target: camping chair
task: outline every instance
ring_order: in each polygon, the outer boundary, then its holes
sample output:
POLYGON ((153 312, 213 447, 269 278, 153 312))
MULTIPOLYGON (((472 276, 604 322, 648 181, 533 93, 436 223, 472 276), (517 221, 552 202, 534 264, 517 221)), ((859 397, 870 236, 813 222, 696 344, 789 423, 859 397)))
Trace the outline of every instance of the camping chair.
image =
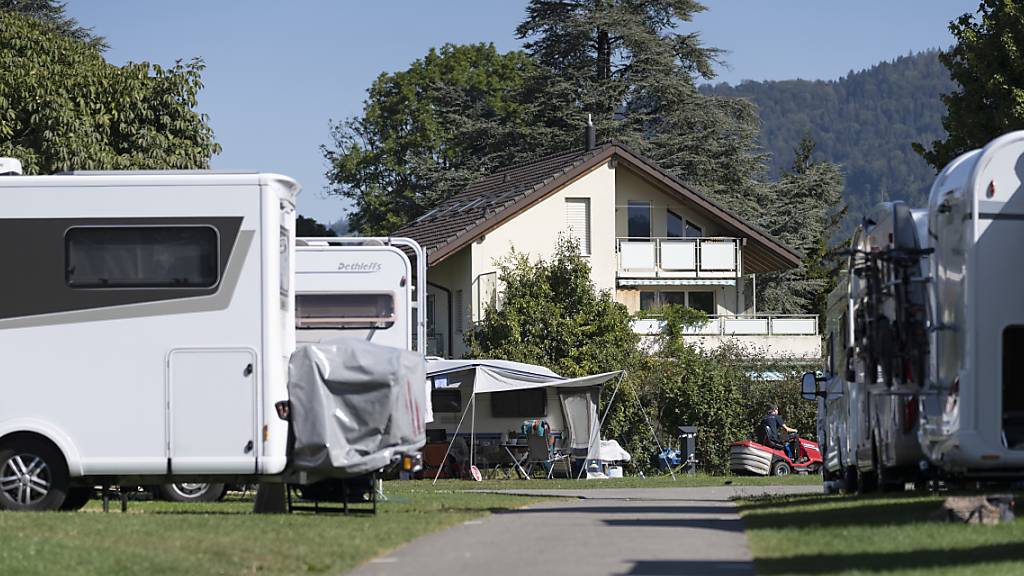
POLYGON ((569 467, 569 455, 553 452, 551 444, 549 440, 550 436, 541 436, 534 434, 528 434, 527 441, 528 454, 526 464, 526 472, 528 477, 532 474, 534 466, 538 464, 542 465, 547 473, 547 479, 552 478, 555 464, 561 461, 566 468, 566 473, 567 477, 571 477, 571 471, 569 467))

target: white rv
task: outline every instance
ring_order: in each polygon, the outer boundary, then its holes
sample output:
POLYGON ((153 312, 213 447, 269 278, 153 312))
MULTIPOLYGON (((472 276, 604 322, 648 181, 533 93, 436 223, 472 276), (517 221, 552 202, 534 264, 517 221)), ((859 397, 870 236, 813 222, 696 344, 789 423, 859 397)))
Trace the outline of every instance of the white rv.
POLYGON ((918 439, 918 392, 925 380, 927 361, 927 269, 921 265, 927 250, 923 249, 915 214, 902 202, 886 202, 873 209, 855 235, 851 244, 848 272, 829 298, 827 363, 824 384, 818 391, 820 432, 827 480, 843 479, 847 490, 897 489, 920 478, 923 455, 918 439))
POLYGON ((381 238, 331 237, 327 238, 301 238, 297 240, 295 269, 296 337, 298 344, 308 344, 339 337, 353 337, 388 346, 425 353, 425 335, 426 259, 424 250, 415 241, 405 238, 381 238))
POLYGON ((274 403, 287 400, 287 361, 294 348, 293 275, 296 181, 274 174, 161 171, 0 177, 0 254, 5 272, 0 292, 0 509, 69 509, 83 506, 91 485, 239 481, 281 473, 285 469, 288 423, 277 416, 274 403))
POLYGON ((1024 130, 997 138, 983 148, 959 156, 941 171, 932 187, 929 202, 928 233, 935 250, 931 260, 933 322, 931 352, 931 375, 922 409, 921 441, 931 462, 949 473, 971 477, 1024 477, 1024 386, 1021 382, 1024 347, 1024 269, 1015 258, 1024 245, 1024 130))

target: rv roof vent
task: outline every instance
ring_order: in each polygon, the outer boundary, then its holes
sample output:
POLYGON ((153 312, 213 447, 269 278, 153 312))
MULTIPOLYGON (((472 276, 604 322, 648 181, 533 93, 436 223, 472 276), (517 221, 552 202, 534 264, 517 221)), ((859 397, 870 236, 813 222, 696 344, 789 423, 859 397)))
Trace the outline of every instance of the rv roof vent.
POLYGON ((21 162, 17 159, 11 158, 0 157, 0 176, 18 175, 22 175, 23 173, 21 162))

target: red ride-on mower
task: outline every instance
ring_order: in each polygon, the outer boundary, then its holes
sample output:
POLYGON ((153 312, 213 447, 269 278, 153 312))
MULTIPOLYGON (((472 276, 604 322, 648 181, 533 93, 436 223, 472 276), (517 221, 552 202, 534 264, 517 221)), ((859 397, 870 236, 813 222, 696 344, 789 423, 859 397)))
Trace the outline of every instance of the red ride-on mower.
POLYGON ((785 476, 792 473, 813 474, 820 470, 823 460, 817 443, 797 437, 794 433, 787 442, 794 454, 795 458, 791 458, 787 455, 784 444, 767 441, 763 443, 748 440, 732 443, 730 451, 730 470, 737 475, 785 476))

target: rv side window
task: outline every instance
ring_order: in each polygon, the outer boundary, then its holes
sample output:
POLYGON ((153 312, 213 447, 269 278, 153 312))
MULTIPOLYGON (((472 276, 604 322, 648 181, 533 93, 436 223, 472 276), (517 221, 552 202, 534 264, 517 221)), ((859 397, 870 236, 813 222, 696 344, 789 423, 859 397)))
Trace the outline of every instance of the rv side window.
POLYGON ((544 388, 490 393, 491 401, 492 417, 540 417, 546 415, 546 393, 544 388))
POLYGON ((219 275, 218 236, 215 229, 205 226, 180 226, 176 227, 82 227, 69 229, 65 236, 65 279, 68 286, 74 288, 208 288, 217 284, 219 275))
POLYGON ((395 308, 394 295, 390 293, 371 294, 363 293, 333 293, 329 294, 296 294, 296 328, 321 328, 344 329, 369 328, 388 328, 395 323, 395 308))

